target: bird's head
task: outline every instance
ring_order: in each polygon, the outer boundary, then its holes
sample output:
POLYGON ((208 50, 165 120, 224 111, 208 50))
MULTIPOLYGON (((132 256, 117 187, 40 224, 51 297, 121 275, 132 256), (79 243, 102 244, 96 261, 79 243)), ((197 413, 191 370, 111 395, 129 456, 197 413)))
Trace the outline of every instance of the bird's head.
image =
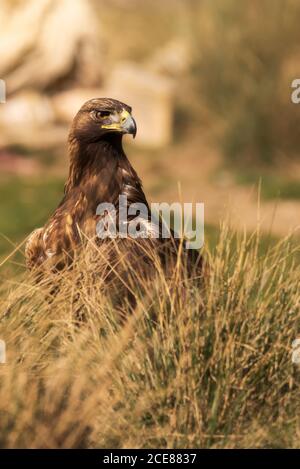
POLYGON ((80 141, 88 143, 91 142, 96 142, 106 135, 111 134, 119 135, 126 134, 131 134, 135 137, 137 130, 136 123, 131 114, 132 109, 127 105, 114 99, 104 98, 98 98, 87 101, 81 108, 74 119, 72 127, 72 134, 80 141))

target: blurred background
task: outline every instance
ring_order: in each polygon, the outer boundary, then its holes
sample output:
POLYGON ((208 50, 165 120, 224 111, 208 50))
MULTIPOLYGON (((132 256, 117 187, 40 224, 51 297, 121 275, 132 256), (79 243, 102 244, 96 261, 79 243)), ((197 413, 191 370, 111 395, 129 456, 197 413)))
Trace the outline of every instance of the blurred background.
POLYGON ((66 149, 67 132, 73 117, 83 102, 92 97, 110 96, 121 100, 131 105, 138 124, 138 136, 134 142, 126 138, 127 154, 142 179, 149 201, 172 201, 205 202, 206 236, 211 239, 217 230, 220 220, 229 214, 232 225, 238 229, 254 230, 257 225, 259 197, 261 228, 265 234, 280 237, 299 225, 300 203, 300 105, 291 103, 292 81, 300 76, 300 0, 147 0, 1 0, 0 25, 0 78, 6 82, 6 104, 0 104, 0 254, 2 260, 35 228, 43 224, 61 199, 68 168, 66 149))

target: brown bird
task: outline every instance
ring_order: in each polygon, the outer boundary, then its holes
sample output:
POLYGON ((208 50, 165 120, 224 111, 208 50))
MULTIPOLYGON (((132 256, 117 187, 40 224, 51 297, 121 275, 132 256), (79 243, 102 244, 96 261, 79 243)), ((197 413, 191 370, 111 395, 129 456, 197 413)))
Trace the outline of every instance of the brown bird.
MULTIPOLYGON (((87 245, 87 240, 95 240, 98 247, 97 253, 108 252, 108 261, 111 273, 106 276, 111 279, 117 268, 119 276, 125 279, 129 270, 137 276, 153 275, 154 263, 153 253, 157 254, 164 269, 170 259, 177 260, 178 240, 153 237, 151 233, 157 232, 157 226, 152 226, 150 209, 148 218, 139 218, 148 236, 136 239, 120 237, 116 240, 102 239, 96 236, 97 225, 103 214, 97 214, 97 208, 100 203, 112 203, 119 213, 119 195, 127 196, 127 206, 136 203, 141 203, 149 209, 148 203, 142 188, 141 181, 125 155, 122 145, 122 138, 124 134, 136 135, 137 127, 129 106, 114 99, 101 98, 90 100, 83 105, 73 120, 69 135, 69 150, 70 166, 68 178, 64 190, 64 197, 45 226, 34 231, 30 236, 26 246, 26 261, 29 269, 48 270, 59 270, 72 263, 74 256, 78 249, 87 245)), ((187 256, 187 267, 199 274, 202 260, 198 253, 189 252, 187 256)))

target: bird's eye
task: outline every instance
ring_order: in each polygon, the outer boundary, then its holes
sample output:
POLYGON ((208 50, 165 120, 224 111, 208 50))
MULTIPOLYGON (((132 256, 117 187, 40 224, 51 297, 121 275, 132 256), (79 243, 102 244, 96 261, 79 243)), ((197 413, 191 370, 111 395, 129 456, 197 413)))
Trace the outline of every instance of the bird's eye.
POLYGON ((99 120, 101 120, 109 116, 110 114, 110 112, 108 111, 93 111, 93 112, 92 116, 93 114, 94 119, 99 120))

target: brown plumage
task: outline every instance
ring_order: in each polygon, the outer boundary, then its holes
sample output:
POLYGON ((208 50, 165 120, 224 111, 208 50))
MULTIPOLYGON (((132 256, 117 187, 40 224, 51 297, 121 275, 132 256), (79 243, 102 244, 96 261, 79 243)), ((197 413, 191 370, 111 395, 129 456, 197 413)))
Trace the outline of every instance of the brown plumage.
MULTIPOLYGON (((158 254, 160 261, 165 268, 169 258, 176 260, 178 241, 159 238, 106 240, 96 239, 96 225, 100 218, 96 214, 98 204, 104 202, 113 203, 118 209, 118 199, 120 194, 127 195, 128 205, 138 202, 148 205, 139 177, 129 162, 122 147, 122 137, 124 133, 136 134, 136 124, 131 115, 131 108, 125 104, 112 99, 101 98, 91 100, 84 104, 73 120, 69 135, 69 150, 70 164, 69 175, 65 186, 63 199, 45 226, 34 231, 29 238, 26 248, 26 261, 29 269, 38 269, 39 271, 60 269, 71 263, 76 252, 86 245, 86 239, 94 239, 99 249, 109 253, 108 258, 109 264, 114 266, 107 278, 112 278, 117 267, 120 276, 126 276, 129 270, 134 271, 137 276, 147 276, 153 273, 154 254, 158 254)), ((201 258, 190 252, 187 257, 189 269, 196 267, 198 274, 201 267, 201 258)))

